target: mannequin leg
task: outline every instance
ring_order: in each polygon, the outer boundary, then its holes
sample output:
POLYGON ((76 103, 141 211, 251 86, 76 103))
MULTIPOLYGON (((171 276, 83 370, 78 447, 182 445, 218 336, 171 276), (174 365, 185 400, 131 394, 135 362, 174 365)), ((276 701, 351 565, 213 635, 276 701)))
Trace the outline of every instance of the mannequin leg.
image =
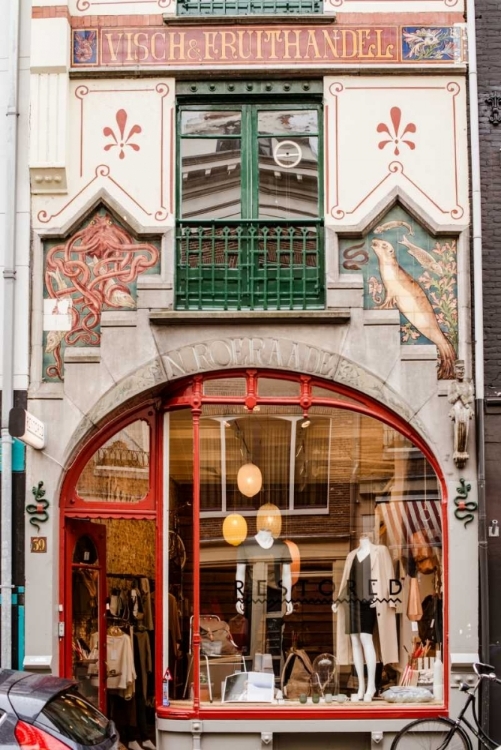
POLYGON ((358 679, 358 692, 352 696, 352 701, 359 701, 363 699, 365 691, 364 666, 364 658, 362 649, 361 634, 351 634, 350 636, 351 640, 354 666, 358 679))
POLYGON ((375 681, 376 667, 376 654, 372 635, 369 633, 361 633, 359 637, 360 639, 364 654, 365 662, 367 666, 368 679, 367 684, 367 689, 364 695, 364 701, 369 702, 371 701, 376 691, 375 681))

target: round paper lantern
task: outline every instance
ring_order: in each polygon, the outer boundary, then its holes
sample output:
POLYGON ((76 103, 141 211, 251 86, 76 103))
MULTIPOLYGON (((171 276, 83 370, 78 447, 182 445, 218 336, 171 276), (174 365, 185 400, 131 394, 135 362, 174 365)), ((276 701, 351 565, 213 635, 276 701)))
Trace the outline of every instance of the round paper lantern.
POLYGON ((245 539, 247 535, 247 523, 244 517, 239 514, 231 514, 224 519, 222 530, 224 539, 229 544, 236 546, 240 545, 245 539))
POLYGON ((292 561, 291 564, 291 573, 292 585, 294 585, 298 582, 299 578, 300 570, 300 552, 298 547, 296 543, 290 540, 285 539, 284 542, 288 546, 292 561))
POLYGON ((271 531, 272 535, 275 539, 281 534, 282 520, 280 511, 278 507, 271 503, 265 503, 258 510, 256 520, 256 525, 257 531, 266 530, 271 531))
POLYGON ((248 463, 241 466, 237 475, 237 483, 239 491, 244 495, 248 497, 253 497, 261 490, 262 484, 262 475, 260 469, 255 465, 251 463, 248 463))

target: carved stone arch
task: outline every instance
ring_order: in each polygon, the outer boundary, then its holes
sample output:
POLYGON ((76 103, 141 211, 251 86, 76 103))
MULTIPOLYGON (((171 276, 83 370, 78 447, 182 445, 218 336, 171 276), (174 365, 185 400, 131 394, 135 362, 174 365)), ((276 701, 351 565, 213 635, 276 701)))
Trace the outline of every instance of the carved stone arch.
MULTIPOLYGON (((188 370, 187 350, 206 345, 203 341, 165 352, 146 363, 114 385, 102 396, 82 419, 68 442, 64 462, 67 466, 71 463, 80 447, 99 428, 111 418, 147 400, 153 399, 167 384, 176 382, 188 376, 210 372, 220 372, 224 374, 225 370, 234 370, 239 364, 231 361, 224 366, 214 363, 188 370), (168 371, 168 361, 182 363, 187 367, 172 368, 168 371)), ((307 367, 308 357, 311 363, 311 347, 304 346, 304 353, 299 355, 299 365, 303 359, 303 367, 296 370, 297 374, 313 375, 321 379, 349 387, 367 396, 376 403, 390 410, 412 427, 438 455, 440 451, 426 426, 420 419, 414 408, 396 391, 378 376, 354 362, 336 353, 317 348, 315 362, 320 363, 318 367, 307 367), (328 375, 322 373, 322 368, 329 369, 328 375)), ((290 367, 284 364, 280 365, 275 361, 268 368, 261 363, 261 368, 290 373, 290 367)), ((290 348, 295 346, 294 342, 274 338, 274 344, 290 348)), ((232 339, 226 338, 215 342, 231 349, 232 339)), ((247 361, 246 366, 255 366, 247 361)))

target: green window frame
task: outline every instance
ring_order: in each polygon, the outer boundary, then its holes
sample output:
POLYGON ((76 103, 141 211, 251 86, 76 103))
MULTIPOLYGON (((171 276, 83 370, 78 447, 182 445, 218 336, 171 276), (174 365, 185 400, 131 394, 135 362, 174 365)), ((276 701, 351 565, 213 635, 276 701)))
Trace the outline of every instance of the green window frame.
POLYGON ((177 16, 228 16, 251 15, 288 15, 323 14, 323 0, 177 0, 177 16))
POLYGON ((276 309, 323 309, 325 298, 323 208, 323 134, 322 101, 320 96, 275 98, 229 97, 215 104, 203 99, 179 103, 177 124, 179 165, 177 200, 178 212, 176 238, 176 309, 276 309), (218 194, 216 184, 222 168, 228 170, 218 194), (209 203, 212 190, 215 204, 209 203))

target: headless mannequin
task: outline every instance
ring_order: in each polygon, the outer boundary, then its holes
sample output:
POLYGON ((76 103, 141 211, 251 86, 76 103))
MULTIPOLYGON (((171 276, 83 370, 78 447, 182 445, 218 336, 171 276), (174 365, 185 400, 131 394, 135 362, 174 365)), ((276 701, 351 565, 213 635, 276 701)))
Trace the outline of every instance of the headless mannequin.
MULTIPOLYGON (((354 665, 358 680, 359 689, 357 693, 351 696, 351 701, 360 701, 371 702, 376 690, 375 682, 376 664, 376 654, 373 641, 373 637, 371 633, 350 633, 354 665), (367 687, 365 686, 364 663, 364 657, 367 668, 367 687)), ((356 555, 359 562, 362 562, 370 553, 370 540, 366 537, 362 537, 356 555)), ((335 602, 332 606, 332 610, 336 613, 339 605, 335 602)))
MULTIPOLYGON (((292 582, 291 566, 287 563, 282 563, 282 586, 285 596, 285 615, 291 614, 293 610, 293 606, 291 598, 292 582)), ((244 612, 244 591, 246 572, 246 563, 237 563, 236 574, 236 587, 238 594, 238 598, 236 604, 236 611, 243 616, 244 612)), ((256 541, 261 548, 266 550, 271 549, 274 543, 274 538, 271 531, 267 529, 261 529, 254 537, 256 541)))

